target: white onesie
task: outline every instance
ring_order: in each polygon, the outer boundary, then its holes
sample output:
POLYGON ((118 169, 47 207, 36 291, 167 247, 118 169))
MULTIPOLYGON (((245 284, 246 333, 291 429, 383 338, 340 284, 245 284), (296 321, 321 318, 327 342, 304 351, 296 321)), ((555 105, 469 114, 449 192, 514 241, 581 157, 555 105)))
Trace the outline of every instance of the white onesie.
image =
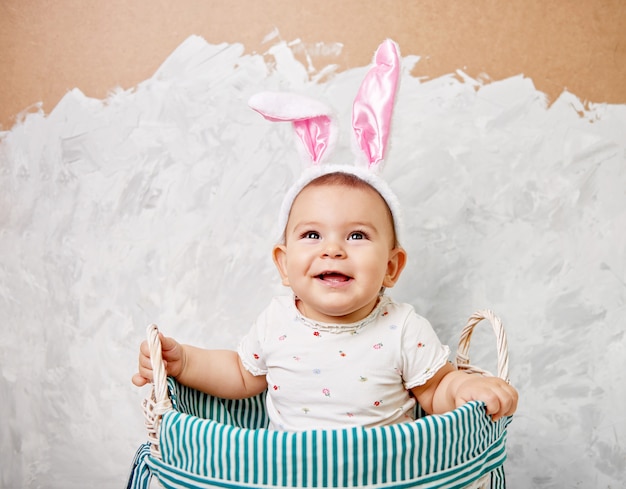
POLYGON ((381 296, 379 303, 368 317, 355 324, 334 324, 318 323, 302 316, 298 310, 293 296, 275 297, 259 317, 239 346, 238 352, 245 367, 254 375, 266 375, 268 385, 267 406, 271 429, 298 431, 310 429, 330 429, 356 425, 368 427, 411 421, 415 401, 406 390, 425 383, 448 360, 449 348, 441 343, 429 322, 415 312, 411 305, 396 303, 387 296, 381 296))

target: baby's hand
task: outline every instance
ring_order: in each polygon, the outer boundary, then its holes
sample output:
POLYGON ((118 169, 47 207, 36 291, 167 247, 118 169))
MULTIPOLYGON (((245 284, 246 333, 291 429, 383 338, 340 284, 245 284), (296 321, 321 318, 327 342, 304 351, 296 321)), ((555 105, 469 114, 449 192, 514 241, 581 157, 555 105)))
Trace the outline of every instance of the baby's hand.
MULTIPOLYGON (((159 334, 162 350, 162 357, 165 363, 166 371, 168 376, 176 377, 182 372, 185 359, 184 354, 184 350, 180 344, 172 338, 165 337, 161 334, 159 334)), ((147 341, 144 340, 140 345, 139 362, 139 371, 132 378, 133 384, 140 387, 153 380, 152 367, 150 357, 150 353, 147 341)))
POLYGON ((518 395, 517 390, 500 378, 475 375, 468 375, 468 377, 459 385, 454 397, 455 402, 457 407, 474 400, 485 402, 487 414, 491 415, 493 420, 496 421, 502 417, 511 415, 516 411, 518 400, 518 395))

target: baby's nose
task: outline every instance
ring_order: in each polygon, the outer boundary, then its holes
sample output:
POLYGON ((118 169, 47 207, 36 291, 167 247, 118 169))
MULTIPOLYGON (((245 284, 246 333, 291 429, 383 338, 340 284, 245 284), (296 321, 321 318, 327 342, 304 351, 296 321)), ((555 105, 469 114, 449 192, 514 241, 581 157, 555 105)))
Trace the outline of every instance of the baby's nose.
POLYGON ((334 241, 329 241, 324 245, 323 256, 325 257, 336 258, 340 258, 345 256, 345 251, 343 247, 338 243, 334 241))

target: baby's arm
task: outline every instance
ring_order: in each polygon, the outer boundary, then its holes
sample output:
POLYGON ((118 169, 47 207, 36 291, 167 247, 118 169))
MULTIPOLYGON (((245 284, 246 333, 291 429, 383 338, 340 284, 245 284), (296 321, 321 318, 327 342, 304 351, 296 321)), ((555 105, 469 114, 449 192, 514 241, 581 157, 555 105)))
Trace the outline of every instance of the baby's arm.
POLYGON ((423 385, 415 387, 412 391, 420 405, 427 412, 433 414, 441 414, 452 410, 472 400, 477 400, 485 402, 487 411, 494 421, 504 416, 512 415, 516 411, 518 400, 518 393, 513 387, 500 378, 483 376, 478 374, 471 374, 457 370, 452 364, 447 363, 428 381, 423 385))
MULTIPOLYGON (((221 398, 238 399, 254 396, 267 388, 265 376, 253 376, 242 364, 238 354, 234 351, 226 350, 208 350, 186 345, 182 345, 173 339, 160 335, 162 350, 162 355, 168 375, 176 378, 181 384, 221 398)), ((149 350, 146 340, 140 345, 139 364, 139 372, 134 375, 132 380, 135 385, 141 386, 152 380, 152 369, 149 350)))

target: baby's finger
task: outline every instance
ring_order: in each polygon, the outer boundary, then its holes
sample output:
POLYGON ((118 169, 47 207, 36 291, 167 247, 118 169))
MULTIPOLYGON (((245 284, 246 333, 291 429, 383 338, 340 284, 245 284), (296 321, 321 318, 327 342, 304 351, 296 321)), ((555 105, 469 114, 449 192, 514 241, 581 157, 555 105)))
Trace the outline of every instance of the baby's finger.
POLYGON ((138 373, 133 375, 132 379, 132 383, 138 387, 142 387, 148 383, 148 379, 147 379, 138 373))
POLYGON ((489 414, 493 414, 492 418, 495 422, 502 417, 511 415, 517 410, 518 394, 514 388, 507 384, 502 383, 495 387, 494 392, 498 399, 498 410, 489 414))
POLYGON ((178 346, 178 342, 172 338, 170 337, 166 337, 161 333, 159 333, 160 338, 161 342, 162 353, 165 355, 170 351, 174 349, 178 346))
POLYGON ((492 419, 495 421, 499 419, 502 415, 501 412, 501 404, 500 399, 494 391, 491 395, 487 395, 483 396, 483 401, 485 402, 487 414, 492 416, 492 419))
POLYGON ((502 408, 503 412, 503 416, 512 416, 517 409, 519 399, 519 395, 516 389, 507 383, 503 388, 504 392, 502 400, 503 407, 502 408))
POLYGON ((144 355, 145 356, 150 357, 150 350, 148 344, 146 340, 144 340, 140 345, 140 355, 144 355))
POLYGON ((152 363, 150 357, 145 355, 142 352, 139 356, 138 360, 139 366, 140 368, 144 368, 150 370, 152 370, 152 363))
POLYGON ((150 358, 142 353, 139 354, 138 361, 138 373, 136 374, 137 378, 133 377, 133 383, 138 386, 145 385, 145 383, 152 381, 152 364, 150 358), (140 377, 146 381, 142 382, 139 378, 140 377))

